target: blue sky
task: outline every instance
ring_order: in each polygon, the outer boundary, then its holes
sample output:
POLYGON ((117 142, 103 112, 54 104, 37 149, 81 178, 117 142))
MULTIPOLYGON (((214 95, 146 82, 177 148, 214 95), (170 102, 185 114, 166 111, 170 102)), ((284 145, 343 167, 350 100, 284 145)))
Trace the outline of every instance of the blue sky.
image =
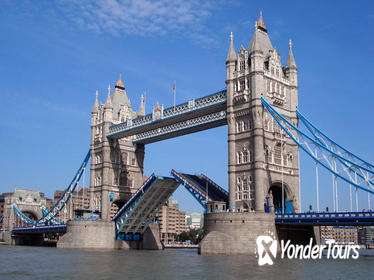
MULTIPOLYGON (((247 47, 252 36, 254 22, 262 9, 272 43, 282 55, 282 63, 286 63, 289 39, 293 39, 294 53, 299 71, 299 109, 331 137, 368 161, 373 163, 374 153, 372 146, 374 93, 372 84, 374 59, 374 3, 370 1, 189 1, 116 1, 102 0, 93 4, 89 1, 1 1, 0 18, 0 92, 1 102, 0 119, 1 171, 0 192, 12 191, 15 186, 39 189, 51 197, 54 191, 66 187, 89 148, 90 132, 90 116, 96 89, 103 103, 108 83, 113 87, 121 72, 123 76, 127 92, 134 109, 138 109, 141 93, 147 92, 146 112, 150 112, 157 100, 166 106, 173 104, 172 85, 175 79, 177 86, 177 103, 209 94, 225 87, 225 61, 229 44, 229 32, 233 30, 235 47, 247 47)), ((194 173, 203 172, 223 186, 227 188, 227 127, 222 127, 153 144, 146 146, 145 172, 168 175, 171 169, 194 173)), ((311 203, 315 209, 314 164, 301 154, 301 183, 302 205, 304 209, 311 203)), ((180 187, 174 195, 182 210, 202 212, 201 206, 184 190, 180 187)), ((331 177, 321 171, 321 207, 331 206, 331 177)), ((340 205, 348 210, 349 196, 347 185, 340 184, 340 205)), ((360 208, 367 208, 367 195, 360 194, 360 208)))

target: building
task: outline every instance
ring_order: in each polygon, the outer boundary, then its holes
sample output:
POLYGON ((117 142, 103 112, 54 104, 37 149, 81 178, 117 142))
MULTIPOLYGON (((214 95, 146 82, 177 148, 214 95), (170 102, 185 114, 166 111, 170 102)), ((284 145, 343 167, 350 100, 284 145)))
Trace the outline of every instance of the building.
MULTIPOLYGON (((90 205, 90 199, 89 188, 83 187, 78 187, 72 195, 70 200, 58 216, 57 218, 62 221, 65 222, 76 217, 82 217, 85 212, 91 212, 90 205)), ((55 191, 53 200, 47 200, 47 210, 51 209, 58 201, 65 192, 61 190, 55 191)))
POLYGON ((228 168, 229 178, 230 208, 236 211, 245 211, 254 210, 262 212, 268 196, 271 195, 275 211, 279 211, 282 206, 282 183, 285 189, 286 211, 292 212, 300 210, 298 150, 297 145, 286 135, 268 112, 262 106, 261 97, 263 97, 293 124, 297 126, 296 110, 298 105, 298 94, 297 69, 290 40, 287 63, 284 67, 281 62, 281 57, 276 48, 272 46, 265 23, 260 13, 260 18, 256 21, 254 33, 247 49, 241 46, 238 52, 235 51, 232 32, 230 38, 230 45, 226 62, 226 67, 228 138, 229 163, 228 168))
POLYGON ((132 196, 142 185, 144 181, 143 172, 144 150, 144 144, 134 144, 131 138, 109 139, 106 136, 110 126, 128 121, 144 115, 144 100, 141 96, 140 108, 138 112, 133 111, 130 101, 127 95, 124 83, 120 75, 120 79, 116 82, 113 92, 109 85, 105 104, 99 104, 97 91, 91 117, 91 140, 90 151, 91 155, 90 178, 90 201, 93 208, 92 210, 100 215, 103 220, 110 220, 114 215, 132 196), (112 196, 111 200, 105 199, 112 196))
POLYGON ((362 245, 366 247, 367 248, 374 249, 374 227, 362 227, 358 229, 358 239, 359 245, 362 245))
POLYGON ((327 240, 333 240, 337 243, 342 244, 354 244, 358 245, 359 244, 358 239, 358 230, 356 227, 350 226, 322 226, 320 227, 321 233, 321 242, 325 244, 327 240))
POLYGON ((165 243, 170 243, 175 241, 176 236, 186 230, 186 213, 179 210, 177 201, 169 199, 166 205, 162 206, 159 210, 157 215, 157 219, 159 223, 160 227, 161 240, 165 243))
POLYGON ((199 213, 194 213, 190 214, 187 214, 186 217, 186 228, 189 229, 195 229, 202 228, 203 226, 203 214, 199 213))

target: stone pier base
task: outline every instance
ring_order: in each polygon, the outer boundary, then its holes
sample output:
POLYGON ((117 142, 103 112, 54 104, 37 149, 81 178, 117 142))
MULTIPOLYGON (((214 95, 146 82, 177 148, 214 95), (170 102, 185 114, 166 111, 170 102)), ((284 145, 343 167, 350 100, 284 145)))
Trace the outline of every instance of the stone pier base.
POLYGON ((225 254, 231 255, 242 254, 255 255, 256 247, 256 240, 259 235, 272 235, 277 239, 277 234, 275 224, 274 215, 269 213, 247 212, 224 212, 220 213, 209 213, 204 215, 204 224, 205 236, 199 245, 199 253, 204 255, 225 254))
POLYGON ((69 221, 67 224, 67 231, 60 239, 57 243, 57 248, 73 248, 96 249, 120 249, 129 250, 133 249, 156 250, 162 250, 163 248, 160 238, 159 228, 157 224, 149 225, 146 230, 141 241, 127 241, 115 240, 115 222, 98 220, 99 221, 69 221))
POLYGON ((103 249, 115 249, 115 233, 114 222, 110 221, 100 221, 102 220, 94 221, 73 221, 75 220, 67 222, 67 231, 60 239, 57 243, 57 248, 80 248, 103 249))

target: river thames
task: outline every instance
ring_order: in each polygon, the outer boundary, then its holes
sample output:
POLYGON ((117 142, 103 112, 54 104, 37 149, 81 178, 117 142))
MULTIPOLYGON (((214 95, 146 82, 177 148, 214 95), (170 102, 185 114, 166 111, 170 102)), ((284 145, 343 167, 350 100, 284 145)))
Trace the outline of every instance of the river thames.
POLYGON ((5 246, 0 246, 0 279, 87 279, 91 280, 98 279, 262 279, 353 279, 373 279, 374 271, 374 257, 361 257, 357 260, 329 260, 325 259, 319 260, 276 260, 274 265, 258 267, 257 258, 246 256, 204 256, 198 255, 195 249, 167 249, 163 251, 135 251, 113 250, 109 251, 87 250, 72 250, 41 247, 5 246))

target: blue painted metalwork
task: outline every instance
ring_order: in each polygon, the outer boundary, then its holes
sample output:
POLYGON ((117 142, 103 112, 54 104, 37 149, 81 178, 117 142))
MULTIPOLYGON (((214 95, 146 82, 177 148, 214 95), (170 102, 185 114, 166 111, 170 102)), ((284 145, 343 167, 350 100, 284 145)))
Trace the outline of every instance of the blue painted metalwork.
POLYGON ((118 218, 124 215, 126 215, 126 213, 131 207, 131 205, 134 205, 139 198, 144 194, 156 179, 156 177, 154 173, 146 180, 146 181, 143 185, 129 200, 117 213, 113 218, 112 220, 116 222, 118 218))
POLYGON ((328 148, 325 144, 321 144, 321 140, 317 141, 299 129, 284 117, 262 97, 261 99, 263 105, 279 125, 294 142, 315 161, 337 177, 357 188, 365 191, 374 194, 374 189, 371 183, 371 179, 374 177, 374 172, 356 162, 354 162, 346 158, 341 154, 336 153, 335 151, 328 148), (351 173, 355 170, 360 172, 362 176, 366 176, 364 181, 358 182, 351 176, 346 177, 343 175, 351 173), (341 163, 341 171, 334 169, 333 162, 341 163), (367 183, 371 189, 362 186, 363 183, 367 183), (318 151, 321 155, 317 154, 318 151), (364 171, 367 171, 366 175, 364 171))
POLYGON ((279 225, 279 224, 290 225, 374 225, 374 212, 340 212, 330 213, 304 213, 282 214, 275 214, 275 223, 279 225))
POLYGON ((64 224, 60 225, 55 225, 39 226, 21 227, 16 227, 12 229, 12 233, 14 234, 27 233, 46 233, 59 232, 61 233, 66 232, 67 226, 64 224))
MULTIPOLYGON (((55 217, 53 217, 50 222, 53 224, 64 224, 64 222, 60 220, 55 217)), ((48 213, 48 211, 44 206, 42 207, 41 208, 43 215, 47 215, 48 213)))
POLYGON ((33 224, 37 226, 41 225, 45 225, 53 221, 58 220, 56 217, 65 206, 71 197, 72 194, 75 190, 80 180, 88 162, 90 157, 90 152, 89 150, 85 158, 70 184, 65 190, 60 198, 51 209, 46 212, 44 212, 42 217, 37 220, 33 220, 24 215, 17 207, 16 205, 12 205, 17 217, 23 222, 27 224, 33 224))
POLYGON ((303 116, 299 110, 297 110, 297 115, 299 119, 305 126, 312 135, 314 139, 329 149, 337 154, 342 155, 350 161, 344 161, 339 158, 338 161, 342 166, 344 171, 347 175, 352 178, 357 175, 360 180, 365 182, 373 188, 374 182, 370 179, 373 178, 374 166, 361 158, 350 152, 346 149, 341 146, 331 139, 314 125, 304 116, 303 116), (370 172, 371 176, 368 176, 370 172))
POLYGON ((0 225, 2 222, 4 217, 2 215, 0 218, 0 225))
POLYGON ((206 202, 207 197, 206 193, 203 193, 198 187, 188 180, 181 174, 177 172, 173 169, 171 172, 172 176, 190 192, 193 196, 206 211, 206 202))
POLYGON ((141 236, 145 230, 146 226, 152 222, 158 208, 163 205, 179 185, 173 178, 158 176, 152 174, 143 185, 117 213, 112 220, 115 221, 116 238, 122 240, 140 240, 141 236))
POLYGON ((28 224, 35 224, 35 220, 32 219, 23 214, 22 211, 19 210, 16 205, 13 205, 13 209, 16 215, 23 223, 28 224))

